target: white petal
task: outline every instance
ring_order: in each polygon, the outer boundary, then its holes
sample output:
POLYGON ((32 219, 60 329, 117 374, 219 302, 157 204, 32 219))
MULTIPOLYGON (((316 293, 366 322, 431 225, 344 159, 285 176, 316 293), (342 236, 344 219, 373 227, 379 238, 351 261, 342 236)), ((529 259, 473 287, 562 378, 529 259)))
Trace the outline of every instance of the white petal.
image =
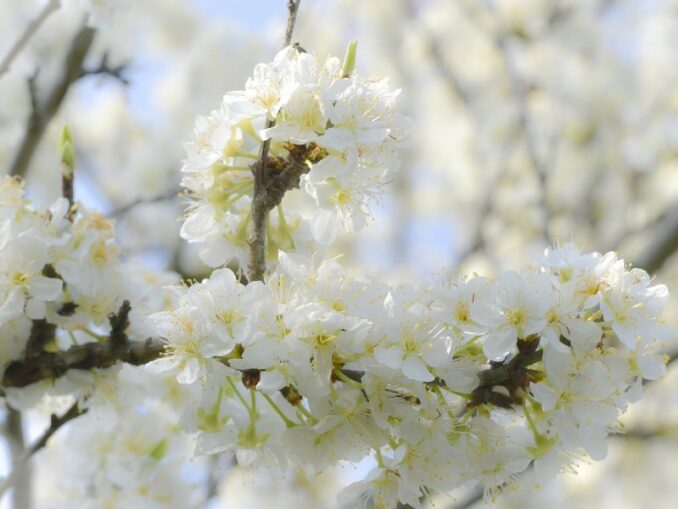
POLYGON ((286 384, 286 380, 283 374, 278 371, 263 371, 260 376, 260 379, 255 389, 268 393, 272 393, 277 391, 283 388, 286 384))
POLYGON ((637 359, 638 366, 643 378, 650 380, 657 380, 666 372, 666 365, 659 358, 651 356, 642 356, 637 359))
POLYGON ((483 350, 487 358, 494 361, 499 361, 505 358, 507 354, 511 353, 516 344, 517 338, 516 332, 510 328, 505 328, 505 329, 489 333, 485 336, 485 340, 483 346, 483 350))
POLYGON ((388 367, 393 369, 397 369, 401 366, 403 358, 403 353, 402 349, 396 347, 386 348, 381 347, 377 347, 374 351, 374 355, 376 360, 382 364, 388 367))
POLYGON ((556 391, 550 387, 543 384, 539 384, 531 383, 530 388, 532 393, 534 397, 542 406, 543 410, 548 411, 553 410, 558 400, 558 395, 556 391))
POLYGON ((63 283, 60 279, 50 278, 40 275, 31 277, 28 291, 31 296, 44 301, 51 301, 56 299, 61 295, 63 283))
POLYGON ((338 216, 335 212, 328 210, 318 210, 312 225, 312 234, 315 240, 321 244, 328 245, 334 241, 338 230, 340 226, 340 220, 338 216))
POLYGON ((434 376, 430 372, 422 359, 416 356, 410 355, 405 358, 402 365, 403 374, 413 380, 424 382, 429 382, 434 380, 434 376))
POLYGON ((198 378, 200 374, 200 365, 198 359, 193 357, 186 360, 182 370, 177 374, 177 382, 180 384, 191 384, 195 382, 198 378))

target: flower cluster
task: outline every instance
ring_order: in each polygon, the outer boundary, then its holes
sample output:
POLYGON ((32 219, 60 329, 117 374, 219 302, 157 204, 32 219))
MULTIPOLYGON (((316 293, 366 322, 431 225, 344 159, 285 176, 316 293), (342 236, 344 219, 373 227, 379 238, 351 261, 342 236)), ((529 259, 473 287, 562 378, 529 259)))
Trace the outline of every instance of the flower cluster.
POLYGON ((182 237, 190 241, 204 243, 200 255, 207 264, 216 267, 235 259, 245 263, 247 228, 253 184, 253 163, 258 159, 259 148, 265 140, 271 140, 267 165, 277 178, 286 178, 285 188, 300 187, 315 201, 318 208, 306 217, 291 215, 280 204, 272 215, 269 227, 269 254, 273 259, 277 258, 277 248, 288 251, 300 248, 299 242, 309 243, 312 238, 323 245, 332 242, 341 226, 349 231, 362 227, 369 217, 369 204, 379 193, 390 172, 398 166, 395 151, 403 135, 404 121, 393 108, 399 91, 390 91, 387 80, 370 81, 336 58, 329 58, 322 64, 310 53, 289 47, 279 52, 272 63, 257 65, 244 90, 226 93, 219 109, 197 120, 194 140, 186 145, 188 156, 182 169, 183 175, 182 185, 193 199, 181 231, 182 237))
POLYGON ((263 283, 241 284, 229 269, 220 269, 202 282, 177 289, 177 308, 151 316, 158 332, 168 340, 169 355, 153 364, 155 370, 173 370, 180 383, 201 388, 202 400, 187 409, 182 421, 189 431, 199 431, 197 450, 202 453, 233 452, 241 465, 293 463, 320 471, 340 460, 357 461, 371 455, 378 464, 366 479, 342 493, 348 501, 372 496, 378 509, 392 509, 398 500, 420 508, 419 498, 428 490, 447 491, 474 480, 490 491, 506 485, 533 463, 535 476, 544 481, 562 470, 575 468, 575 458, 601 459, 606 456, 605 436, 617 428, 617 417, 638 394, 643 379, 656 379, 664 372, 664 360, 657 354, 664 340, 672 337, 659 317, 668 294, 664 285, 653 285, 645 271, 628 268, 615 254, 582 254, 570 245, 547 251, 536 269, 520 274, 511 271, 492 281, 481 278, 424 289, 388 286, 351 276, 334 260, 321 261, 281 254, 279 268, 263 283))
POLYGON ((106 319, 111 312, 116 312, 126 298, 133 306, 129 336, 135 338, 146 338, 150 332, 147 320, 148 313, 164 308, 162 286, 176 282, 175 276, 150 272, 137 263, 120 261, 119 250, 114 237, 114 223, 97 213, 80 208, 71 218, 68 200, 60 198, 47 210, 37 210, 24 196, 23 182, 6 176, 0 182, 0 329, 3 339, 0 349, 0 370, 9 362, 20 358, 25 350, 34 322, 40 321, 55 327, 54 338, 61 346, 101 339, 100 332, 108 326, 106 319))

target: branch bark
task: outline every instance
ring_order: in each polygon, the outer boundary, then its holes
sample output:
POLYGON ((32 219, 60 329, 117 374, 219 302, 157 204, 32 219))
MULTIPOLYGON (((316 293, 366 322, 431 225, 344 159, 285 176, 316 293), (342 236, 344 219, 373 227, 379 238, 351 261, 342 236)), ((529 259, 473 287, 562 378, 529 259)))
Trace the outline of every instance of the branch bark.
POLYGON ((28 24, 23 32, 11 48, 8 53, 0 64, 0 78, 7 72, 8 72, 13 62, 25 47, 41 26, 51 14, 58 10, 60 6, 60 0, 49 0, 37 16, 28 24))
POLYGON ((165 350, 166 343, 154 338, 149 338, 143 342, 138 341, 128 342, 124 345, 115 348, 108 344, 92 342, 74 346, 65 351, 53 352, 43 352, 36 356, 10 363, 5 372, 2 379, 2 386, 6 388, 13 387, 23 387, 44 380, 56 379, 64 375, 71 369, 81 369, 86 370, 108 368, 119 362, 123 362, 133 365, 142 365, 159 358, 165 350))
MULTIPOLYGON (((254 179, 254 187, 250 222, 248 228, 249 261, 248 270, 248 281, 263 281, 266 270, 266 224, 268 219, 270 199, 267 195, 266 188, 268 176, 268 157, 270 145, 270 138, 261 145, 258 161, 253 167, 254 179)), ((299 6, 301 0, 287 0, 288 15, 284 38, 283 47, 290 46, 299 6)), ((265 127, 269 128, 275 126, 275 119, 269 119, 265 127)))
POLYGON ((62 72, 58 80, 49 91, 43 105, 34 94, 34 89, 30 81, 33 109, 30 115, 27 128, 16 155, 9 169, 9 175, 26 176, 30 163, 49 124, 58 111, 71 85, 80 77, 84 60, 90 49, 96 32, 83 24, 72 41, 63 63, 62 72))

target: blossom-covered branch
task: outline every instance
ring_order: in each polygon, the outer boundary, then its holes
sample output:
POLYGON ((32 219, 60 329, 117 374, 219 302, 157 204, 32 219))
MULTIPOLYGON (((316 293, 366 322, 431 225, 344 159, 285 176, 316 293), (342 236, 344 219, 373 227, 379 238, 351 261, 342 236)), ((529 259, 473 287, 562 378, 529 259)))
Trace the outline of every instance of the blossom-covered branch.
MULTIPOLYGON (((285 183, 270 188, 268 183, 272 176, 269 175, 269 152, 271 139, 267 138, 262 142, 257 163, 252 166, 254 181, 250 223, 248 236, 249 252, 248 277, 249 281, 262 281, 266 271, 266 228, 269 212, 278 205, 287 189, 292 189, 285 183)), ((297 17, 299 6, 301 0, 287 0, 288 14, 283 44, 283 48, 290 46, 297 17)), ((275 127, 276 117, 269 117, 266 121, 266 130, 275 127)))

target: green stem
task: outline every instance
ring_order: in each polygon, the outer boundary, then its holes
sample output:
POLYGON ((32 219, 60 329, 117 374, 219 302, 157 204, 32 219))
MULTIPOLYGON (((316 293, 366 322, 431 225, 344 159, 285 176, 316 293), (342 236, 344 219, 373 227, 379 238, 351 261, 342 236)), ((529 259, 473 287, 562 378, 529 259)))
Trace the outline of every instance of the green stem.
POLYGON ((279 217, 280 225, 288 239, 289 240, 291 249, 296 249, 296 248, 292 234, 287 223, 283 212, 282 205, 277 205, 277 209, 279 217))
POLYGON ((302 403, 301 403, 296 407, 299 412, 306 417, 311 424, 314 425, 318 423, 318 420, 311 414, 309 410, 304 407, 302 403))
POLYGON ((333 371, 334 375, 338 378, 343 382, 351 385, 357 388, 362 389, 363 389, 363 387, 361 383, 348 377, 339 369, 334 369, 333 371))
POLYGON ((298 425, 288 418, 276 404, 268 394, 261 392, 262 395, 279 417, 282 419, 288 429, 289 428, 294 427, 298 425))
POLYGON ((226 377, 227 383, 228 383, 235 393, 237 397, 250 414, 251 415, 252 410, 238 390, 234 383, 233 382, 230 377, 226 377))
POLYGON ((82 333, 83 332, 96 340, 100 343, 104 343, 108 338, 105 336, 97 334, 90 330, 86 328, 82 329, 82 333))
POLYGON ((523 411, 529 426, 532 432, 532 433, 536 443, 541 439, 541 435, 538 430, 534 421, 528 410, 527 405, 524 401, 523 404, 523 411))

